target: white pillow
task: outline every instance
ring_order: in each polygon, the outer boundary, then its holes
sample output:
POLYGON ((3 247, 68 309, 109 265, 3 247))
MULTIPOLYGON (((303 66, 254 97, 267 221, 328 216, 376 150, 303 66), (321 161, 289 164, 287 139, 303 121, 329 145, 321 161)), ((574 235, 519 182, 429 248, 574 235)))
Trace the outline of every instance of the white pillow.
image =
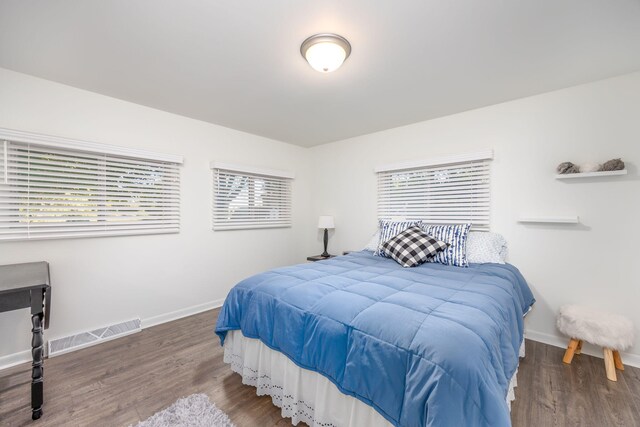
POLYGON ((469 263, 495 263, 504 264, 507 256, 507 243, 503 236, 497 233, 487 232, 469 232, 467 240, 467 259, 469 263))
POLYGON ((378 249, 380 236, 380 230, 378 229, 371 238, 369 242, 364 249, 365 250, 369 251, 374 252, 378 249))

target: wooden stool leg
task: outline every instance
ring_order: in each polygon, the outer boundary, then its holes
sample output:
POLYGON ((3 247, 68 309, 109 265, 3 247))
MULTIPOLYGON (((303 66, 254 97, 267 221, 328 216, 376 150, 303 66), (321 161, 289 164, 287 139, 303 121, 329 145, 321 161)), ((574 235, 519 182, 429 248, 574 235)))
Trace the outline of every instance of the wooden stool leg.
POLYGON ((624 371, 624 366, 620 355, 618 351, 614 350, 613 353, 613 358, 615 365, 616 369, 621 370, 619 371, 624 371))
POLYGON ((567 364, 571 364, 574 354, 578 346, 579 341, 575 339, 572 338, 569 343, 566 351, 563 358, 563 363, 567 364))
POLYGON ((581 354, 582 344, 583 346, 583 341, 579 339, 577 347, 575 351, 576 356, 577 355, 581 354))
POLYGON ((613 350, 606 348, 604 350, 604 360, 607 378, 611 381, 617 381, 617 377, 616 374, 614 361, 613 356, 613 350))

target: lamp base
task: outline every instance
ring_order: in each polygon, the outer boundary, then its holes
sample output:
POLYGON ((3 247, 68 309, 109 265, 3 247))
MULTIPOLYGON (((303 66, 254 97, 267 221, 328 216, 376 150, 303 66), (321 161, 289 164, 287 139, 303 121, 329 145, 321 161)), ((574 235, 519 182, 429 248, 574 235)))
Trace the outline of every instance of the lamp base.
POLYGON ((328 238, 328 229, 325 228, 324 231, 323 241, 324 245, 324 252, 320 255, 323 257, 327 258, 331 255, 327 252, 328 238))

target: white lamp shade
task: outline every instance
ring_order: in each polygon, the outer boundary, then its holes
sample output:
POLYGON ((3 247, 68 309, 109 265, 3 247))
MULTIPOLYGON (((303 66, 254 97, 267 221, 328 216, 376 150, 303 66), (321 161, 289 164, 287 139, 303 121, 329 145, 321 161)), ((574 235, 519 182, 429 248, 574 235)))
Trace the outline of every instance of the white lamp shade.
POLYGON ((314 70, 324 73, 328 73, 337 70, 351 53, 351 45, 345 38, 336 34, 328 33, 321 33, 309 37, 301 44, 301 53, 314 70))
POLYGON ((311 67, 320 72, 324 72, 325 73, 334 71, 340 67, 346 58, 346 53, 343 47, 333 43, 326 42, 316 44, 308 48, 306 52, 305 57, 311 67))
POLYGON ((335 228, 334 223, 334 217, 332 216, 319 216, 318 227, 318 228, 323 229, 333 229, 335 228))

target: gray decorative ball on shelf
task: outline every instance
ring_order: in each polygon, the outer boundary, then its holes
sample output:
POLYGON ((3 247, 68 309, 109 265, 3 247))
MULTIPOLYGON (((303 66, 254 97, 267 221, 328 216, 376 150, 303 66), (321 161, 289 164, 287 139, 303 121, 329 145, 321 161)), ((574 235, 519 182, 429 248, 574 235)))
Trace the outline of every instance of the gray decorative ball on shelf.
POLYGON ((560 164, 559 164, 556 169, 558 174, 566 174, 579 173, 580 171, 579 167, 571 162, 564 162, 560 164))
POLYGON ((625 167, 625 163, 619 158, 615 159, 613 159, 606 162, 601 166, 600 171, 610 171, 623 170, 625 167))

